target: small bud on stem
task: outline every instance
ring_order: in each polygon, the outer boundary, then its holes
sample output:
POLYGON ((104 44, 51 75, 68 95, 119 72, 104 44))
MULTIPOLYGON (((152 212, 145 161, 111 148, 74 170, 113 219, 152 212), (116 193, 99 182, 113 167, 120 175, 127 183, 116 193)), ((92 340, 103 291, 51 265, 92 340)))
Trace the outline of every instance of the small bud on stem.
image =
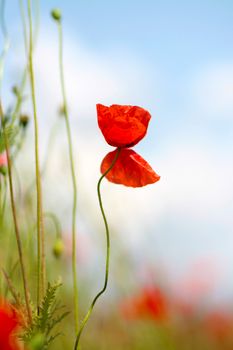
POLYGON ((53 247, 53 252, 54 256, 58 259, 60 258, 64 250, 64 244, 61 238, 57 238, 57 239, 53 247))
POLYGON ((21 127, 26 128, 29 122, 29 118, 30 119, 28 115, 24 114, 22 114, 21 116, 20 114, 19 122, 20 126, 23 126, 21 127))
POLYGON ((56 8, 57 9, 53 9, 51 12, 51 15, 54 20, 59 22, 60 20, 61 22, 61 12, 60 10, 56 8))

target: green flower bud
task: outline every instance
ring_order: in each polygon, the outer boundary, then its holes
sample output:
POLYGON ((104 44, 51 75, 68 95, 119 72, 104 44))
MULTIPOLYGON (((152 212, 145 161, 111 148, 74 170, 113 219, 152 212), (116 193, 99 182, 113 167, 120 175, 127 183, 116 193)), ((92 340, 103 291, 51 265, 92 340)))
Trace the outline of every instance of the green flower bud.
POLYGON ((20 126, 23 126, 21 127, 26 128, 29 122, 29 118, 30 119, 28 115, 24 114, 22 115, 20 115, 19 122, 20 126))
POLYGON ((19 94, 19 90, 18 86, 14 85, 12 88, 12 91, 14 95, 18 96, 19 94))
POLYGON ((66 114, 67 113, 66 106, 62 105, 61 105, 58 110, 58 112, 59 116, 64 117, 66 114))
POLYGON ((42 350, 44 348, 45 342, 46 338, 45 340, 45 335, 42 334, 42 333, 38 333, 34 335, 29 344, 29 349, 32 350, 42 350))
POLYGON ((60 258, 60 257, 62 254, 64 250, 64 246, 63 241, 61 238, 57 238, 57 239, 53 247, 53 253, 56 258, 60 258))
POLYGON ((56 8, 57 9, 53 9, 51 12, 51 15, 54 20, 56 21, 60 21, 61 19, 61 11, 60 10, 56 8))
POLYGON ((0 173, 5 176, 7 173, 7 167, 5 166, 0 166, 0 173))

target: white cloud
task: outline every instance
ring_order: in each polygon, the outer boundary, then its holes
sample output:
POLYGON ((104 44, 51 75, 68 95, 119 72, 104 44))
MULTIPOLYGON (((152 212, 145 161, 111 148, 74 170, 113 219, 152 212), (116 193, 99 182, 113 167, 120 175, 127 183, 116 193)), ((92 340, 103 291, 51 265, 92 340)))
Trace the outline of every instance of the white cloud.
MULTIPOLYGON (((145 69, 140 62, 125 52, 122 58, 121 52, 108 52, 107 47, 105 52, 99 53, 84 47, 78 40, 66 37, 64 44, 64 60, 65 82, 70 113, 74 120, 80 120, 82 124, 88 117, 89 121, 96 118, 96 112, 95 107, 96 103, 114 104, 112 103, 131 104, 138 103, 138 99, 143 100, 148 83, 145 78, 145 69)), ((41 107, 41 112, 49 116, 54 114, 61 101, 61 91, 59 78, 58 55, 58 45, 56 29, 55 27, 52 33, 42 33, 36 52, 35 64, 37 89, 41 107)))
MULTIPOLYGON (((142 154, 161 176, 161 181, 154 185, 139 189, 130 189, 104 182, 103 187, 103 200, 111 227, 124 241, 141 250, 143 240, 150 244, 150 254, 163 256, 167 263, 177 267, 177 257, 181 258, 182 264, 201 248, 208 249, 206 237, 212 229, 214 242, 211 249, 218 251, 221 240, 232 230, 233 224, 231 217, 232 207, 232 188, 233 168, 227 157, 218 153, 217 145, 212 149, 208 149, 204 143, 197 147, 192 140, 177 140, 169 147, 166 154, 161 154, 160 159, 154 159, 154 155, 149 152, 142 154), (146 234, 154 237, 151 244, 146 234), (169 228, 164 227, 164 222, 170 224, 169 228), (216 227, 221 227, 221 232, 216 227), (158 252, 156 246, 160 247, 158 252)), ((96 185, 99 175, 99 166, 102 158, 110 149, 105 143, 97 127, 95 106, 96 102, 111 103, 137 103, 137 99, 147 102, 146 92, 148 83, 141 78, 145 69, 140 63, 114 56, 112 61, 111 56, 99 55, 70 40, 65 46, 65 66, 67 93, 72 119, 72 130, 75 147, 75 158, 77 166, 79 212, 88 220, 94 231, 98 225, 103 225, 98 206, 96 185)), ((61 101, 60 85, 59 80, 56 36, 47 33, 39 43, 35 62, 38 103, 43 122, 41 129, 41 135, 47 134, 48 127, 54 120, 54 115, 61 101)), ((233 66, 211 67, 196 78, 194 90, 197 103, 207 116, 230 118, 233 110, 233 66)), ((48 206, 62 216, 63 211, 65 225, 69 226, 72 201, 72 188, 70 177, 65 135, 59 134, 54 151, 50 160, 47 180, 44 186, 44 197, 48 206)))

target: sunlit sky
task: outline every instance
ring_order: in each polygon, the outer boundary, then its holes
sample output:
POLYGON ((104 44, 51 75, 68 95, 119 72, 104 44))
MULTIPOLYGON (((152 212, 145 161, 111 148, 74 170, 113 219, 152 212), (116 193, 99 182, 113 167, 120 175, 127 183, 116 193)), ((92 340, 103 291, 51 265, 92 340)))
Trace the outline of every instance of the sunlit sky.
MULTIPOLYGON (((57 59, 57 36, 56 27, 49 15, 51 8, 58 7, 62 10, 64 27, 66 84, 75 141, 77 145, 77 165, 79 163, 80 197, 90 210, 94 212, 97 205, 95 194, 95 182, 99 175, 96 171, 102 158, 110 148, 105 144, 96 124, 95 104, 133 104, 143 106, 151 112, 152 118, 147 137, 136 148, 162 177, 159 183, 144 189, 133 190, 105 184, 106 205, 115 210, 108 209, 110 220, 117 233, 128 246, 137 263, 141 264, 146 260, 149 264, 160 265, 172 275, 181 276, 189 271, 197 262, 206 260, 220 271, 220 283, 222 287, 232 291, 233 257, 233 164, 232 160, 233 148, 233 2, 229 0, 175 1, 171 0, 149 1, 129 0, 107 1, 52 1, 41 1, 40 30, 35 63, 39 109, 41 113, 41 134, 48 137, 46 125, 51 125, 60 101, 60 92, 57 59), (118 227, 123 221, 124 227, 118 227)), ((17 0, 10 0, 6 6, 6 19, 11 43, 11 47, 6 64, 4 83, 4 95, 6 103, 11 102, 10 88, 20 76, 17 69, 25 63, 18 5, 17 0)), ((63 198, 68 189, 63 186, 55 194, 69 206, 69 200, 63 198)), ((94 224, 83 223, 83 231, 92 232, 94 224)), ((56 175, 55 183, 59 186, 64 176, 62 172, 56 175)), ((53 157, 52 164, 59 164, 58 156, 60 149, 53 157)), ((48 204, 58 210, 52 199, 48 198, 48 204)), ((51 165, 50 180, 55 177, 51 165)), ((84 214, 84 223, 89 216, 84 214)))

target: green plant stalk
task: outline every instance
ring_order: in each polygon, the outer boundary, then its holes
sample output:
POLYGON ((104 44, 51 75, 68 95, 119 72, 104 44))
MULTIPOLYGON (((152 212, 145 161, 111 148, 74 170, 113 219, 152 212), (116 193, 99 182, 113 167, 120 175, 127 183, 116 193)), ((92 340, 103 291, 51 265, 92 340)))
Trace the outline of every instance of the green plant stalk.
POLYGON ((110 166, 100 178, 97 185, 97 189, 99 204, 101 212, 104 222, 106 233, 106 240, 107 244, 106 255, 105 278, 104 285, 100 292, 96 295, 91 304, 83 320, 78 333, 77 336, 74 348, 74 350, 77 350, 82 332, 86 324, 90 317, 96 302, 99 298, 105 291, 107 287, 108 283, 109 273, 109 269, 110 247, 110 237, 108 224, 104 210, 102 202, 101 194, 100 189, 103 178, 108 174, 115 164, 119 156, 121 149, 119 148, 118 147, 116 155, 113 160, 112 164, 110 166))
MULTIPOLYGON (((12 113, 12 124, 14 124, 21 106, 23 100, 23 96, 22 95, 26 84, 27 76, 27 67, 25 67, 23 73, 23 75, 21 81, 20 88, 18 92, 15 106, 12 113)), ((27 50, 28 52, 27 45, 27 30, 25 16, 23 1, 24 0, 19 0, 20 13, 23 29, 23 33, 24 43, 26 54, 27 56, 27 50)))
POLYGON ((72 140, 68 111, 67 104, 64 76, 63 53, 63 40, 61 20, 57 21, 59 34, 59 56, 60 78, 62 91, 64 112, 66 127, 68 142, 71 173, 73 186, 73 199, 72 222, 72 270, 73 278, 74 300, 74 308, 75 326, 75 330, 78 334, 79 322, 79 316, 78 293, 77 273, 76 260, 76 255, 77 257, 76 248, 76 224, 77 202, 77 187, 75 171, 72 140))
POLYGON ((1 18, 0 17, 1 28, 4 38, 4 46, 2 52, 0 56, 0 91, 1 93, 2 84, 2 80, 4 68, 4 62, 10 46, 10 42, 6 26, 4 15, 5 11, 5 6, 6 2, 7 1, 3 0, 1 2, 0 14, 1 18))
POLYGON ((4 178, 4 184, 1 183, 1 195, 0 212, 0 229, 3 225, 3 222, 6 205, 7 191, 7 182, 5 176, 4 178), (3 192, 4 189, 4 194, 3 192))
POLYGON ((15 203, 14 196, 13 185, 12 174, 11 169, 12 169, 8 143, 7 136, 5 130, 4 120, 4 116, 1 104, 0 102, 0 114, 4 137, 5 142, 5 146, 7 158, 8 170, 9 185, 10 189, 10 195, 12 211, 14 223, 16 238, 17 244, 20 263, 24 289, 26 307, 29 321, 31 324, 32 318, 29 299, 29 292, 24 263, 23 255, 22 246, 20 235, 17 218, 15 203))
POLYGON ((27 68, 24 69, 26 70, 24 70, 20 86, 19 92, 17 97, 15 106, 12 113, 12 123, 13 125, 15 121, 19 112, 23 101, 23 97, 22 94, 26 84, 27 76, 27 68))
POLYGON ((27 44, 28 46, 27 30, 27 26, 26 23, 24 7, 23 0, 19 0, 19 4, 21 20, 22 21, 23 33, 24 43, 26 54, 27 54, 28 49, 27 44))
POLYGON ((54 213, 50 212, 46 212, 45 214, 44 212, 44 218, 46 218, 50 219, 53 223, 55 228, 56 234, 56 238, 61 238, 62 236, 62 232, 61 225, 58 219, 54 213))
MULTIPOLYGON (((14 109, 12 113, 12 125, 15 121, 21 106, 23 99, 23 92, 26 84, 27 78, 27 67, 25 67, 23 73, 20 85, 20 88, 18 92, 17 97, 16 103, 14 109)), ((27 55, 28 50, 28 46, 27 29, 25 15, 23 0, 19 0, 19 4, 21 20, 23 29, 23 34, 24 44, 26 55, 27 55)))
POLYGON ((33 40, 32 19, 31 0, 28 0, 27 4, 28 4, 29 30, 29 50, 28 54, 29 66, 29 70, 31 90, 33 109, 34 122, 35 138, 35 151, 36 173, 36 178, 37 200, 37 252, 38 256, 37 279, 37 309, 39 310, 40 301, 43 296, 45 291, 46 275, 45 249, 45 240, 43 219, 42 198, 41 179, 40 172, 39 149, 39 135, 37 113, 35 91, 34 69, 33 66, 33 40))

